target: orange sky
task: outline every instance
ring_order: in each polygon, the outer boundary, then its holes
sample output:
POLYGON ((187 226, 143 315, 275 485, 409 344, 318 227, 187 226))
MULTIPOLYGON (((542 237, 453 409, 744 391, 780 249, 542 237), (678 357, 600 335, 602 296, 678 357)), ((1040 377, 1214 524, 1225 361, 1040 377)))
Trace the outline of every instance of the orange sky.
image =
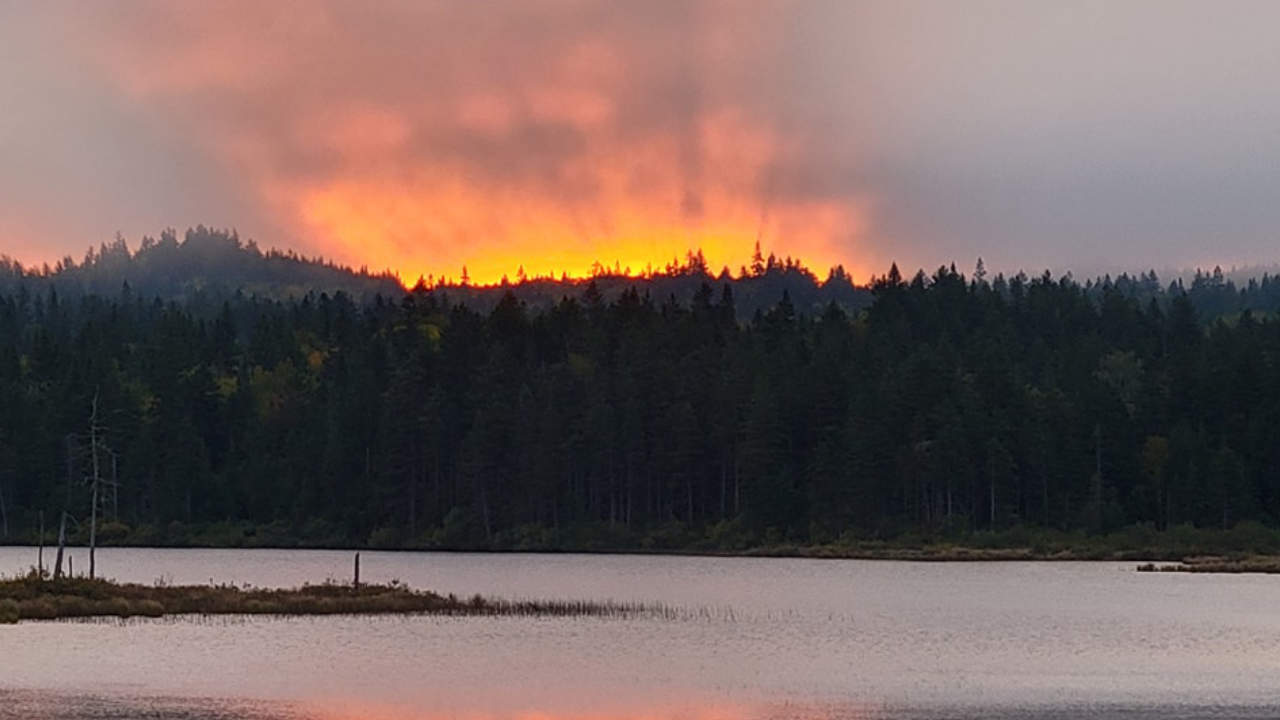
POLYGON ((861 282, 897 261, 908 273, 954 262, 967 271, 981 255, 994 271, 1111 271, 1277 261, 1280 96, 1266 91, 1280 74, 1280 3, 1232 0, 1230 12, 1196 0, 1029 2, 1025 0, 490 0, 214 0, 0 2, 0 251, 32 265, 76 255, 120 232, 133 243, 168 227, 231 227, 265 247, 287 248, 377 270, 392 267, 409 283, 420 274, 489 281, 517 272, 586 274, 592 264, 660 267, 700 247, 714 270, 746 264, 757 238, 766 251, 802 259, 820 276, 840 262, 861 282))
MULTIPOLYGON (((835 263, 863 273, 853 238, 866 227, 860 198, 788 192, 789 173, 813 148, 742 102, 738 89, 755 81, 778 41, 769 26, 784 17, 785 4, 700 3, 663 5, 661 11, 571 0, 542 0, 494 14, 485 4, 389 2, 367 12, 359 3, 329 2, 217 3, 134 3, 51 19, 121 103, 160 120, 177 144, 175 166, 203 163, 239 193, 227 217, 198 219, 212 226, 234 226, 263 245, 286 247, 377 270, 390 267, 410 284, 420 275, 459 277, 465 265, 473 282, 491 284, 523 267, 528 275, 587 275, 595 262, 639 273, 701 248, 714 271, 748 264, 754 245, 807 262, 821 277, 835 263)), ((142 231, 153 235, 172 221, 142 231)))
MULTIPOLYGON (((490 184, 468 180, 468 167, 462 162, 416 167, 391 179, 378 174, 342 173, 319 182, 281 183, 268 189, 288 212, 296 214, 310 236, 327 239, 336 253, 357 247, 357 256, 373 267, 395 267, 409 283, 420 274, 457 277, 465 264, 472 281, 488 284, 523 267, 527 274, 586 275, 595 262, 638 273, 650 265, 658 269, 692 249, 702 249, 714 268, 747 264, 758 237, 765 247, 796 253, 821 271, 839 262, 855 267, 833 240, 859 226, 856 211, 842 203, 811 201, 768 207, 753 191, 779 152, 775 139, 729 114, 700 118, 697 161, 704 176, 695 189, 667 170, 678 165, 680 150, 674 137, 654 136, 623 140, 593 137, 594 151, 566 160, 555 169, 566 185, 582 188, 580 198, 565 195, 559 186, 490 184)), ((386 115, 343 119, 327 130, 336 138, 356 134, 378 147, 361 146, 360 154, 400 152, 406 122, 386 115)), ((476 122, 459 108, 460 122, 476 122)), ((574 105, 565 105, 569 115, 579 114, 574 105)), ((578 107, 595 107, 586 99, 578 107)))

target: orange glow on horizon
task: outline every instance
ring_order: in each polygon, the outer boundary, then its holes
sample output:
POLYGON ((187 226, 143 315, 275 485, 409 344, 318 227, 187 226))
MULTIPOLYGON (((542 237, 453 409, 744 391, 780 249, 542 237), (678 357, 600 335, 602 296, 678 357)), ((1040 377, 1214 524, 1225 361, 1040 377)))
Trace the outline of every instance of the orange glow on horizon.
MULTIPOLYGON (((420 167, 388 177, 381 172, 355 172, 318 183, 278 183, 268 190, 286 212, 295 213, 309 238, 321 238, 323 248, 347 263, 395 269, 406 285, 420 277, 459 278, 464 267, 473 284, 497 284, 505 277, 514 282, 522 268, 526 276, 588 278, 597 266, 635 276, 684 262, 687 253, 701 251, 712 274, 749 265, 757 240, 767 256, 771 251, 803 261, 820 277, 837 264, 859 278, 865 271, 841 242, 862 233, 865 215, 846 202, 800 199, 770 202, 759 188, 780 150, 778 140, 728 112, 705 117, 699 130, 697 179, 677 171, 684 151, 676 138, 659 136, 636 139, 562 162, 549 186, 476 181, 465 164, 420 167)), ((351 121, 359 127, 331 129, 328 137, 364 136, 364 144, 387 142, 392 150, 400 125, 393 118, 366 116, 351 121)), ((480 110, 465 109, 469 123, 480 110)))
MULTIPOLYGON (((749 221, 704 222, 692 227, 645 216, 643 208, 617 210, 619 229, 612 235, 599 237, 583 236, 579 224, 559 212, 530 210, 527 222, 495 230, 503 242, 480 248, 467 244, 414 243, 415 237, 426 238, 452 228, 461 235, 469 225, 482 228, 494 222, 484 217, 485 201, 458 187, 426 195, 434 201, 447 203, 449 212, 436 215, 416 196, 391 189, 344 187, 316 191, 303 201, 303 215, 319 236, 331 239, 325 246, 349 263, 393 270, 408 287, 420 277, 458 282, 465 270, 472 285, 497 285, 504 279, 516 283, 520 277, 587 279, 601 269, 606 273, 638 277, 662 271, 670 264, 683 265, 689 253, 701 252, 713 276, 726 266, 733 275, 750 265, 758 231, 749 221)), ((806 255, 791 257, 802 262, 822 279, 829 268, 839 264, 856 277, 867 275, 816 236, 785 244, 811 249, 806 255)), ((812 215, 834 225, 843 219, 830 209, 812 208, 812 215)), ((769 255, 768 235, 763 234, 762 253, 769 255)))
POLYGON ((743 720, 752 716, 745 707, 721 706, 655 708, 643 711, 627 710, 564 713, 533 710, 500 713, 492 712, 452 712, 433 715, 391 705, 376 705, 365 703, 330 702, 323 706, 303 707, 307 717, 317 720, 430 720, 434 717, 447 717, 454 720, 676 720, 743 720))
POLYGON ((460 279, 464 266, 472 284, 492 284, 525 277, 588 277, 597 265, 638 275, 701 250, 712 274, 749 265, 754 247, 802 261, 821 279, 836 264, 861 281, 870 269, 871 199, 840 183, 824 161, 831 150, 772 113, 774 104, 749 101, 728 89, 757 87, 759 73, 782 39, 772 30, 788 16, 785 6, 718 3, 690 6, 680 28, 642 15, 566 13, 545 39, 524 34, 523 25, 561 11, 532 7, 503 16, 481 5, 407 6, 380 14, 331 3, 282 4, 241 1, 230 4, 144 7, 134 23, 118 27, 109 13, 75 22, 71 38, 128 103, 157 114, 231 185, 251 217, 192 219, 213 226, 239 226, 265 246, 288 247, 350 266, 392 270, 409 286, 421 277, 460 279))
POLYGON ((317 720, 433 720, 446 717, 452 720, 748 720, 761 718, 792 717, 820 718, 829 716, 853 720, 875 716, 870 705, 843 702, 834 713, 830 707, 801 708, 794 705, 749 704, 720 702, 654 704, 641 708, 623 706, 586 711, 511 710, 505 711, 457 711, 427 713, 407 706, 361 701, 331 700, 323 703, 309 703, 299 706, 305 717, 317 720))

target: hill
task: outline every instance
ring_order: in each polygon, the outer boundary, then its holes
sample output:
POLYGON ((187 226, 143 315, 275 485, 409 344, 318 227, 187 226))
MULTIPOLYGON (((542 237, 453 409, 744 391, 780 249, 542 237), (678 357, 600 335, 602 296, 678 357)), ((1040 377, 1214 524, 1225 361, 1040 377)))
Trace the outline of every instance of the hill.
MULTIPOLYGON (((115 296, 127 287, 132 295, 216 308, 226 299, 238 295, 278 300, 299 299, 309 294, 343 294, 361 304, 402 298, 406 291, 392 271, 374 273, 282 251, 261 251, 254 241, 242 241, 235 232, 198 226, 187 230, 180 241, 173 230, 163 232, 158 240, 145 236, 136 252, 121 237, 88 251, 81 263, 68 256, 53 266, 26 268, 13 259, 0 257, 0 291, 12 291, 25 286, 29 291, 53 289, 64 297, 115 296)), ((757 256, 752 268, 733 278, 726 270, 713 276, 700 252, 690 252, 683 264, 673 262, 663 270, 644 276, 631 276, 599 268, 592 278, 538 277, 492 285, 473 285, 466 282, 441 282, 430 285, 420 280, 416 290, 446 304, 462 304, 482 312, 492 309, 509 292, 532 308, 546 309, 568 297, 578 297, 592 285, 606 303, 617 299, 630 289, 659 303, 669 301, 689 304, 704 287, 732 285, 739 319, 744 321, 776 304, 786 295, 801 312, 819 312, 831 302, 850 312, 870 305, 870 290, 856 286, 842 267, 832 268, 824 282, 795 259, 757 256)))
MULTIPOLYGON (((253 240, 244 241, 233 231, 198 226, 187 230, 180 241, 173 229, 162 232, 159 239, 145 237, 134 251, 121 236, 88 251, 79 263, 69 256, 52 266, 28 268, 0 254, 0 292, 56 293, 64 298, 131 296, 177 302, 206 318, 221 308, 224 301, 239 296, 281 301, 316 295, 343 295, 361 305, 403 299, 407 291, 393 271, 372 272, 294 253, 260 249, 253 240)), ((751 265, 733 276, 727 269, 713 274, 699 251, 689 251, 684 262, 673 262, 653 273, 634 277, 600 266, 590 278, 536 277, 491 285, 419 280, 412 293, 446 306, 461 305, 486 314, 509 294, 532 310, 544 311, 567 299, 596 293, 603 303, 615 302, 631 290, 657 304, 688 304, 707 291, 719 297, 727 286, 733 295, 736 319, 746 323, 786 298, 799 314, 817 316, 832 304, 849 314, 867 309, 874 299, 869 285, 856 285, 840 265, 830 269, 824 281, 797 260, 762 255, 758 249, 751 265)), ((1258 317, 1280 312, 1280 277, 1259 266, 1254 276, 1242 270, 1195 270, 1176 274, 1172 282, 1162 283, 1154 271, 1091 278, 1079 284, 1084 294, 1096 303, 1113 290, 1144 305, 1154 302, 1165 308, 1172 298, 1185 294, 1202 322, 1234 322, 1246 310, 1258 317)), ((1004 294, 1013 282, 1026 285, 1030 278, 1024 273, 991 278, 992 287, 1004 294)), ((932 280, 921 270, 905 281, 922 287, 932 280)), ((975 279, 985 278, 980 259, 975 279)), ((954 264, 936 272, 956 273, 954 264)), ((895 265, 884 276, 899 273, 895 265)))
POLYGON ((218 301, 237 294, 274 299, 300 298, 312 292, 343 293, 360 300, 372 300, 376 295, 397 296, 404 290, 392 272, 372 273, 276 250, 263 252, 252 240, 243 243, 236 232, 200 226, 187 230, 180 241, 173 229, 162 232, 158 240, 145 236, 136 252, 130 249, 122 236, 88 251, 81 263, 68 256, 53 266, 26 268, 10 258, 0 258, 0 290, 14 290, 20 286, 43 289, 52 288, 65 297, 93 295, 115 296, 125 288, 137 296, 184 302, 200 299, 218 301))

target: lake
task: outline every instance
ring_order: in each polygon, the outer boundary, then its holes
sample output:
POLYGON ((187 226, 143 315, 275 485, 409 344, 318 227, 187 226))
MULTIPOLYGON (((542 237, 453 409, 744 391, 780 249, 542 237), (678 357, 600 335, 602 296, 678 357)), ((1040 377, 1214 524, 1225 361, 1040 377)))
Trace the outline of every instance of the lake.
MULTIPOLYGON (((679 619, 410 617, 206 618, 38 623, 0 626, 0 718, 118 718, 386 720, 464 718, 708 720, 750 718, 1177 718, 1275 717, 1280 714, 1280 576, 1217 576, 1134 572, 1135 563, 950 563, 617 555, 555 555, 362 552, 362 578, 466 595, 632 601, 667 604, 684 610, 679 619)), ((123 581, 287 586, 351 577, 351 551, 108 549, 98 550, 100 573, 123 581)), ((0 573, 12 575, 35 564, 34 548, 0 548, 0 573)), ((87 567, 87 554, 74 550, 76 571, 87 567)))

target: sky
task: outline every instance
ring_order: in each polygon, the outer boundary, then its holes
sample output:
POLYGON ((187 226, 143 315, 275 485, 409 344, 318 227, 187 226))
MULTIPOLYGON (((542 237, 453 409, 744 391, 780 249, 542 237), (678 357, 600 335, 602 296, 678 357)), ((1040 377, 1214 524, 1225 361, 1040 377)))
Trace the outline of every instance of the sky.
POLYGON ((992 269, 1065 272, 1274 263, 1280 253, 1280 2, 1168 0, 1042 1, 680 0, 303 1, 95 2, 0 0, 0 252, 32 265, 73 255, 121 233, 129 240, 198 224, 231 228, 261 244, 397 272, 409 283, 420 274, 493 281, 505 274, 588 273, 593 262, 639 272, 701 248, 714 268, 746 264, 755 244, 819 270, 841 263, 860 281, 896 262, 910 269, 954 263, 966 271, 980 255, 992 269))

